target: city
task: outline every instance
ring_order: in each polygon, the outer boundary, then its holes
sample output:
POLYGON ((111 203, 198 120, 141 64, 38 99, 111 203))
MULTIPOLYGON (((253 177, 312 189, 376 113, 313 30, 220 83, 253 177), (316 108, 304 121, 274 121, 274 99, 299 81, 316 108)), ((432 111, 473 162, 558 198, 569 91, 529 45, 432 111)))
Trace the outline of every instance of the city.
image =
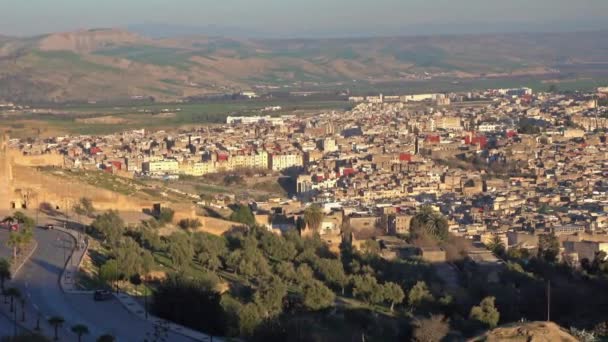
POLYGON ((491 29, 457 5, 437 2, 372 5, 366 2, 317 8, 311 4, 290 3, 301 16, 293 16, 277 4, 194 4, 184 0, 173 11, 152 2, 145 8, 130 0, 119 6, 82 4, 82 12, 71 2, 38 8, 25 15, 23 4, 9 5, 7 20, 0 23, 0 58, 0 340, 9 342, 28 341, 180 341, 602 341, 608 339, 608 88, 606 4, 591 1, 573 4, 542 1, 544 10, 521 3, 530 13, 524 16, 517 4, 489 4, 474 0, 469 4, 495 24, 491 29), (390 24, 405 19, 412 24, 390 24))

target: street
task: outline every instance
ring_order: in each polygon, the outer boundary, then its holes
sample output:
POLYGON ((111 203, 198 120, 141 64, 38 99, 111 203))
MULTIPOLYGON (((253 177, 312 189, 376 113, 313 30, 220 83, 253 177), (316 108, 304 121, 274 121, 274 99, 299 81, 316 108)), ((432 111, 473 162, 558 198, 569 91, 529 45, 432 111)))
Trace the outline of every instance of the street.
MULTIPOLYGON (((49 325, 46 321, 50 316, 62 316, 65 320, 60 333, 61 341, 68 341, 77 340, 76 335, 71 332, 71 327, 76 324, 84 324, 89 328, 90 334, 83 337, 83 341, 94 341, 102 334, 112 334, 120 341, 143 341, 150 338, 149 334, 153 334, 155 328, 151 323, 138 318, 129 312, 115 299, 103 302, 95 302, 90 294, 83 295, 65 294, 59 286, 59 278, 64 268, 65 262, 74 242, 68 235, 58 231, 37 228, 34 232, 35 238, 38 242, 38 247, 31 258, 23 267, 11 284, 18 287, 25 294, 29 308, 28 312, 38 312, 41 316, 41 325, 49 325)), ((170 332, 164 341, 191 341, 191 339, 170 332)), ((53 218, 47 217, 41 218, 40 226, 47 223, 60 224, 53 218)), ((0 316, 0 328, 4 326, 0 316)))

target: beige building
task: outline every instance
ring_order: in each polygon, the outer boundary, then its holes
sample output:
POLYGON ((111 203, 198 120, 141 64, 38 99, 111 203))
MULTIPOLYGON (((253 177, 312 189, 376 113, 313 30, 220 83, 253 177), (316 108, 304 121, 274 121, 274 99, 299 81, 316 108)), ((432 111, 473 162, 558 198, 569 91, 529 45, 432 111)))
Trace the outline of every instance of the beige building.
POLYGON ((233 154, 228 158, 229 168, 234 169, 242 168, 246 168, 269 169, 269 154, 265 151, 261 151, 260 152, 233 154))
POLYGON ((286 153, 284 154, 272 154, 270 160, 270 168, 274 171, 281 171, 293 167, 303 167, 303 158, 302 154, 298 153, 286 153))
POLYGON ((193 176, 201 176, 212 173, 216 172, 215 162, 208 161, 210 162, 196 162, 194 163, 190 162, 182 164, 180 168, 180 172, 186 175, 193 176))
POLYGON ((143 171, 152 174, 173 173, 177 173, 179 170, 179 164, 177 160, 169 159, 163 159, 163 160, 144 162, 142 165, 143 171))

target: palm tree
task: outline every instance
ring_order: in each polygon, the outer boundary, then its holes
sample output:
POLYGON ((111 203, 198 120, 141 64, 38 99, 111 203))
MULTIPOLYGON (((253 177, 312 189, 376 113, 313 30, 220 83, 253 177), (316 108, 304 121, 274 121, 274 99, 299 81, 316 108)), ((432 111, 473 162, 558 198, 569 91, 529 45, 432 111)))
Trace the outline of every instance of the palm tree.
POLYGON ((28 228, 24 228, 19 232, 11 232, 9 236, 9 240, 7 241, 7 245, 13 249, 13 258, 16 259, 19 253, 22 246, 30 243, 33 237, 33 232, 28 228))
POLYGON ((304 214, 304 221, 308 227, 314 231, 318 231, 323 220, 324 215, 322 211, 320 206, 314 204, 305 209, 304 214))
POLYGON ((72 326, 71 331, 78 335, 78 341, 81 342, 83 334, 84 335, 89 334, 89 330, 87 326, 83 324, 78 324, 76 325, 72 326))
POLYGON ((487 246, 489 250, 490 250, 495 254, 500 256, 501 255, 505 252, 505 246, 500 236, 496 235, 494 235, 488 244, 487 246))
POLYGON ((430 206, 423 206, 414 216, 410 224, 410 229, 414 235, 427 235, 439 240, 445 240, 448 236, 448 223, 446 218, 441 213, 437 212, 430 206))
POLYGON ((48 323, 54 328, 54 340, 56 341, 59 339, 58 334, 58 328, 62 326, 65 321, 63 317, 59 316, 54 316, 48 319, 48 323))
POLYGON ((20 247, 22 239, 20 234, 13 232, 11 232, 8 239, 7 244, 8 247, 12 248, 13 257, 14 261, 17 257, 18 252, 18 248, 20 247))
POLYGON ((103 334, 105 335, 101 335, 97 340, 97 342, 115 342, 115 337, 109 334, 103 334))
POLYGON ((3 292, 5 288, 5 281, 10 279, 11 278, 11 274, 10 265, 9 261, 4 258, 0 258, 0 288, 3 292))
POLYGON ((10 287, 12 288, 8 288, 5 292, 5 296, 11 297, 10 298, 10 312, 12 313, 15 309, 14 302, 15 298, 19 298, 21 297, 21 293, 20 290, 14 287, 10 287))

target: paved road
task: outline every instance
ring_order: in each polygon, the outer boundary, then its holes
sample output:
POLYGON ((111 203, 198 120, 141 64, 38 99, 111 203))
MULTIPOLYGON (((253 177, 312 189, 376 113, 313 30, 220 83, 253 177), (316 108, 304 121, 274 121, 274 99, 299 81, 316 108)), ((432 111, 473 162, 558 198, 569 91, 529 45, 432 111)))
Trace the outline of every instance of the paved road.
MULTIPOLYGON (((117 337, 119 341, 144 341, 147 334, 153 334, 154 328, 151 323, 141 320, 130 313, 117 301, 95 302, 91 295, 76 295, 63 293, 59 285, 59 279, 65 264, 65 258, 72 248, 73 240, 63 233, 51 230, 36 229, 34 233, 38 244, 38 248, 30 260, 24 266, 13 281, 27 296, 29 305, 44 317, 55 315, 62 316, 66 321, 61 332, 62 341, 76 340, 75 335, 69 331, 71 326, 82 323, 89 327, 91 334, 85 337, 82 341, 95 341, 98 336, 109 333, 117 337)), ((167 341, 175 342, 192 341, 188 338, 175 334, 169 334, 167 341)), ((53 222, 53 218, 46 218, 40 223, 53 222)))

